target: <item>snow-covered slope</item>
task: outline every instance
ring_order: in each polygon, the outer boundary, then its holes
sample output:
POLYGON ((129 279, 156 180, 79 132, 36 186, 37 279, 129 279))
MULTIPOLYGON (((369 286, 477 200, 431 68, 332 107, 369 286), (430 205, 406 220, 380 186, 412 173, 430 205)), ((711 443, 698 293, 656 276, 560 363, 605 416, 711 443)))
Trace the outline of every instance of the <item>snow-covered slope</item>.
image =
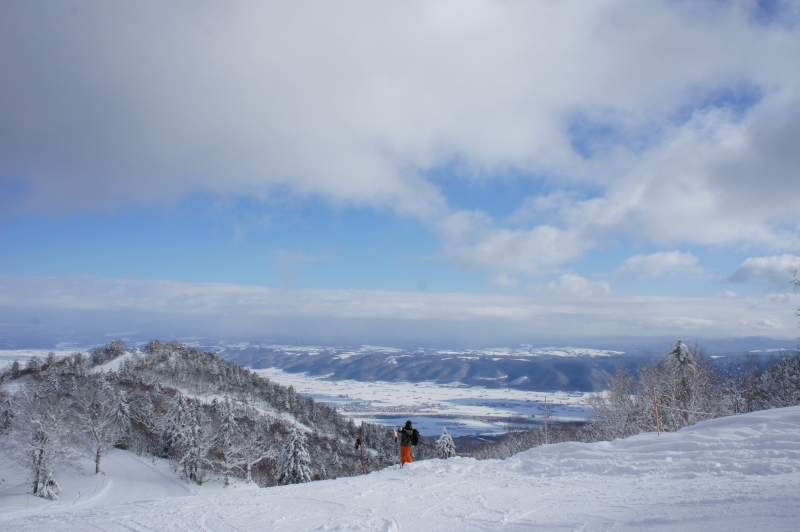
MULTIPOLYGON (((798 530, 800 510, 800 406, 708 421, 673 434, 645 434, 622 440, 592 444, 565 443, 533 449, 504 461, 480 461, 464 458, 418 462, 399 470, 391 469, 364 476, 285 487, 243 491, 233 490, 168 499, 156 492, 151 500, 99 507, 91 504, 70 508, 63 512, 12 518, 0 523, 0 528, 11 530, 264 530, 637 530, 798 530)), ((116 487, 131 481, 124 472, 109 474, 116 487)))
MULTIPOLYGON (((140 501, 161 500, 215 492, 223 489, 220 481, 201 486, 187 483, 175 475, 166 460, 140 457, 129 452, 112 449, 102 462, 104 474, 94 475, 94 463, 88 459, 83 461, 81 471, 62 471, 57 480, 63 489, 61 500, 52 501, 30 496, 30 484, 25 481, 25 473, 0 460, 0 529, 11 529, 2 524, 3 520, 28 517, 38 519, 43 514, 76 511, 80 509, 96 509, 102 507, 129 503, 134 504, 140 501)), ((236 489, 257 489, 254 485, 242 483, 236 484, 236 489)))

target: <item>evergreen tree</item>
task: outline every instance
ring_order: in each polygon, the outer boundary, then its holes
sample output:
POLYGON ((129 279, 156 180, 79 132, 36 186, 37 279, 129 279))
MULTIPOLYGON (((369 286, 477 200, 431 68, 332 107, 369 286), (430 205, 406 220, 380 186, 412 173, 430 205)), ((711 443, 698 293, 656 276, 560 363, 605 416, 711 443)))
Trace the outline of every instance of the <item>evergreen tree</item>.
POLYGON ((118 437, 123 438, 130 432, 131 420, 131 410, 127 395, 125 391, 120 391, 117 396, 116 400, 117 406, 117 423, 118 437))
POLYGON ((679 382, 677 383, 679 387, 686 388, 689 386, 689 381, 696 369, 695 357, 687 345, 679 337, 676 343, 666 357, 666 365, 679 382))
POLYGON ((166 417, 162 434, 162 440, 165 453, 169 456, 176 456, 182 454, 188 440, 187 429, 187 406, 185 397, 181 394, 177 394, 175 400, 166 417))
POLYGON ((310 469, 311 459, 310 455, 308 451, 305 437, 296 427, 292 427, 283 448, 278 461, 277 472, 278 482, 284 485, 308 482, 312 480, 312 474, 310 469))
POLYGON ((457 456, 454 441, 445 428, 443 428, 443 431, 436 444, 436 452, 439 458, 445 459, 457 456))
POLYGON ((201 407, 198 399, 193 399, 188 402, 190 407, 189 409, 188 438, 185 452, 180 462, 183 465, 185 477, 201 485, 204 480, 205 474, 204 470, 205 460, 204 431, 201 407))
POLYGON ((230 400, 227 397, 224 402, 220 402, 215 399, 212 405, 212 412, 217 422, 215 443, 217 447, 220 457, 219 461, 225 475, 225 486, 230 485, 230 477, 233 470, 237 466, 236 457, 237 452, 236 443, 236 437, 239 429, 230 400))
POLYGON ((38 372, 42 367, 42 362, 37 355, 31 357, 26 365, 26 369, 32 372, 38 372))

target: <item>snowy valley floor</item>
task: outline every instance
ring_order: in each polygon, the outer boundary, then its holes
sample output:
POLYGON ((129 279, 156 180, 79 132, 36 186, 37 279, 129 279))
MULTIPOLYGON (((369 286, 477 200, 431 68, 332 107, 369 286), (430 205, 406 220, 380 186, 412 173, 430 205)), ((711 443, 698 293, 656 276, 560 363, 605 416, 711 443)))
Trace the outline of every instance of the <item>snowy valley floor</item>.
POLYGON ((25 510, 22 485, 6 478, 0 496, 2 530, 410 530, 686 530, 798 530, 800 526, 800 406, 709 421, 673 434, 644 434, 624 440, 591 444, 564 443, 531 450, 504 461, 477 461, 465 458, 419 462, 400 470, 390 469, 360 477, 267 489, 222 488, 217 485, 195 489, 171 476, 163 467, 118 450, 107 457, 107 482, 97 488, 97 476, 86 476, 95 484, 89 497, 75 493, 81 486, 81 478, 65 483, 65 498, 56 504, 38 500, 25 510))

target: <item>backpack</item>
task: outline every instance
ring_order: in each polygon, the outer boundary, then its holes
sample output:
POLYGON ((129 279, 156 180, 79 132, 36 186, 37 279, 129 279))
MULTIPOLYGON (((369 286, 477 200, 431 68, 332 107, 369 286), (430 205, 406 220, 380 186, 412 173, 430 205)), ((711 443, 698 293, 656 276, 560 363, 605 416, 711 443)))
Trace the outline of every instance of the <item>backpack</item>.
POLYGON ((415 429, 411 429, 413 430, 411 438, 411 442, 413 446, 417 445, 419 441, 419 432, 415 429))

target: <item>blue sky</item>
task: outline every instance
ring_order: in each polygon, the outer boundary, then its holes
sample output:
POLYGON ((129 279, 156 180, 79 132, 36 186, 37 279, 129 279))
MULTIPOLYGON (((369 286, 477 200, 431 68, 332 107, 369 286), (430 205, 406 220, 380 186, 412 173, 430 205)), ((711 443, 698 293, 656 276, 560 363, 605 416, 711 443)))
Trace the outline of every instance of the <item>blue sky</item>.
MULTIPOLYGON (((121 211, 19 216, 3 223, 0 270, 7 276, 70 276, 88 274, 104 277, 129 277, 209 283, 227 283, 295 288, 490 293, 519 293, 525 288, 497 286, 490 281, 490 272, 462 268, 450 264, 435 233, 422 222, 376 209, 345 207, 335 208, 319 200, 285 200, 266 205, 244 199, 222 207, 211 197, 193 197, 169 206, 121 211)), ((658 253, 656 246, 619 239, 562 266, 564 271, 574 272, 593 280, 603 280, 628 293, 686 297, 710 296, 727 289, 757 295, 771 288, 755 283, 734 283, 728 279, 749 256, 743 251, 688 246, 681 249, 695 256, 702 270, 644 278, 615 272, 632 255, 658 253)), ((516 179, 497 184, 479 184, 444 188, 451 204, 500 216, 517 209, 529 184, 516 179)), ((534 276, 535 281, 551 282, 559 273, 534 276)))
POLYGON ((191 320, 197 310, 168 302, 159 293, 205 296, 204 319, 228 311, 246 287, 280 301, 304 302, 302 307, 251 302, 234 312, 294 319, 300 328, 310 318, 413 321, 474 323, 483 327, 488 316, 531 338, 556 330, 563 335, 583 334, 796 335, 794 311, 800 302, 789 281, 800 266, 800 86, 800 3, 792 1, 642 2, 609 0, 593 3, 410 2, 401 6, 302 2, 289 6, 242 2, 196 6, 181 3, 93 4, 5 3, 0 11, 0 275, 7 294, 0 301, 1 318, 12 325, 44 311, 74 315, 90 308, 127 312, 132 323, 145 323, 150 307, 191 320), (349 311, 320 310, 333 295, 349 311), (581 331, 575 320, 595 322, 592 331, 581 331))

